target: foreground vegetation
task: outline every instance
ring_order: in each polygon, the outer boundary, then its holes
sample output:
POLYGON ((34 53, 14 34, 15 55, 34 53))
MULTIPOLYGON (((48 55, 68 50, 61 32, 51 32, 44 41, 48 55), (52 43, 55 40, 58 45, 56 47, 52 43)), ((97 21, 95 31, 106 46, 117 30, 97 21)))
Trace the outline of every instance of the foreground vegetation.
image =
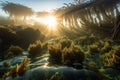
MULTIPOLYGON (((109 39, 101 39, 92 35, 93 36, 86 36, 78 38, 74 40, 70 40, 69 38, 65 37, 56 38, 51 42, 46 43, 46 44, 40 41, 36 41, 32 44, 29 45, 28 50, 29 54, 28 57, 32 59, 31 60, 35 58, 44 54, 44 51, 49 51, 49 66, 57 65, 58 66, 68 66, 73 67, 77 69, 84 69, 91 70, 95 72, 104 79, 107 80, 111 79, 113 80, 114 77, 108 76, 109 75, 105 74, 105 70, 108 68, 117 69, 119 72, 120 66, 119 68, 120 64, 119 58, 120 58, 119 54, 120 48, 120 46, 117 44, 118 43, 109 39), (87 42, 85 43, 81 43, 83 40, 87 42), (91 39, 92 37, 92 41, 91 39)), ((20 65, 16 64, 13 68, 9 69, 7 73, 4 73, 3 78, 4 78, 3 80, 8 76, 12 76, 14 78, 20 76, 24 76, 24 75, 28 69, 29 70, 33 68, 27 68, 28 63, 29 65, 29 61, 26 57, 20 65)), ((8 52, 6 52, 6 54, 11 55, 14 57, 17 56, 23 55, 22 52, 24 50, 17 46, 13 46, 13 45, 9 47, 8 52)), ((61 74, 63 73, 57 73, 57 72, 52 76, 51 76, 50 80, 59 79, 67 80, 64 75, 61 74), (59 74, 62 77, 58 77, 59 74)), ((6 62, 3 65, 4 68, 9 68, 10 66, 10 64, 6 62)), ((118 77, 120 76, 116 76, 116 80, 118 77)), ((0 53, 3 54, 4 54, 4 53, 0 53)), ((11 56, 6 56, 9 57, 11 56)))

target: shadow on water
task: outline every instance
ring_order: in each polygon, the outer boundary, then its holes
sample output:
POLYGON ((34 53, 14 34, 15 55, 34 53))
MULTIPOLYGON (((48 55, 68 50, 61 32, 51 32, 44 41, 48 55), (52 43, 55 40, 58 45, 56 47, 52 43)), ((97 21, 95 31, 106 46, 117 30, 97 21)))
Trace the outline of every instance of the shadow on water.
POLYGON ((84 69, 78 70, 74 69, 70 67, 57 67, 59 68, 54 67, 50 67, 44 68, 45 67, 41 67, 39 68, 35 68, 31 70, 28 70, 24 76, 20 76, 13 79, 10 77, 9 77, 5 80, 50 80, 52 76, 53 77, 55 74, 59 74, 58 77, 64 77, 64 80, 90 80, 88 79, 93 80, 101 80, 100 76, 96 73, 92 71, 84 69))

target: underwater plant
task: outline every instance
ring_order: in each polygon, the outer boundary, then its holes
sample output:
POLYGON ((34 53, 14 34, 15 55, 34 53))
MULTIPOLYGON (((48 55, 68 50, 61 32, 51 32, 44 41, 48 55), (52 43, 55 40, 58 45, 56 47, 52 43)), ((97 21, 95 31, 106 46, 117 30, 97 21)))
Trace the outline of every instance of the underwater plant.
POLYGON ((39 41, 37 41, 34 43, 29 45, 28 49, 29 55, 29 57, 33 57, 36 56, 41 55, 42 49, 42 45, 41 41, 37 40, 39 41))
POLYGON ((117 46, 117 47, 107 53, 106 53, 103 55, 102 55, 104 59, 105 65, 105 66, 114 68, 119 69, 120 69, 120 46, 117 46))
POLYGON ((83 45, 82 46, 86 45, 87 37, 88 36, 84 36, 80 37, 74 41, 79 45, 83 45))
POLYGON ((43 42, 42 45, 42 50, 46 50, 44 51, 48 50, 48 42, 43 42))
POLYGON ((110 43, 106 41, 105 43, 104 41, 104 45, 101 49, 101 53, 105 53, 109 52, 112 48, 110 44, 108 44, 110 43))
POLYGON ((19 39, 19 45, 26 49, 28 48, 29 44, 33 43, 38 40, 43 41, 44 41, 45 36, 42 34, 40 30, 30 27, 25 27, 27 28, 20 29, 17 31, 16 32, 17 35, 19 39), (31 36, 32 36, 32 37, 31 38, 31 36))
POLYGON ((51 63, 60 64, 61 64, 62 58, 62 54, 61 45, 59 44, 53 44, 55 45, 50 45, 49 44, 48 49, 50 56, 49 55, 49 60, 51 63))
POLYGON ((88 52, 87 53, 92 55, 93 54, 99 53, 100 49, 99 49, 98 45, 94 44, 93 45, 89 45, 88 48, 88 52))
POLYGON ((8 68, 10 65, 10 63, 6 61, 4 63, 3 61, 3 66, 4 68, 8 68))
POLYGON ((97 41, 99 41, 99 38, 95 36, 91 35, 92 36, 82 36, 75 40, 76 43, 82 46, 91 45, 97 41))
POLYGON ((0 26, 0 51, 1 55, 0 53, 0 59, 5 59, 7 52, 7 51, 11 45, 16 45, 17 43, 17 36, 15 32, 11 30, 11 28, 4 26, 0 26))
POLYGON ((113 80, 110 75, 106 74, 106 72, 104 68, 101 68, 97 70, 97 73, 101 76, 103 80, 113 80))
POLYGON ((28 69, 27 65, 29 64, 29 59, 26 57, 25 57, 22 62, 19 66, 17 74, 19 75, 17 76, 23 76, 27 70, 28 69))
POLYGON ((4 47, 2 46, 5 45, 3 46, 8 45, 16 44, 17 40, 16 42, 17 38, 17 36, 15 32, 10 28, 8 27, 4 27, 6 26, 2 27, 0 25, 0 37, 2 41, 2 45, 0 45, 0 47, 4 47))
POLYGON ((4 74, 2 78, 3 78, 3 80, 7 77, 10 76, 14 78, 15 77, 17 77, 18 67, 18 63, 15 67, 8 72, 4 74))
POLYGON ((6 56, 6 58, 10 58, 14 57, 14 56, 12 52, 8 52, 6 56))
POLYGON ((74 61, 73 55, 74 54, 70 52, 72 52, 70 49, 66 48, 64 48, 62 54, 62 60, 63 64, 65 64, 69 66, 70 64, 70 66, 74 63, 73 59, 74 61))
POLYGON ((5 80, 6 77, 11 76, 13 78, 14 78, 18 76, 23 76, 25 73, 27 69, 27 65, 29 64, 29 61, 27 57, 25 57, 20 65, 16 64, 16 66, 15 66, 9 71, 3 75, 2 79, 5 80))
POLYGON ((99 41, 99 37, 98 36, 90 35, 88 38, 89 42, 90 40, 89 44, 92 44, 96 42, 97 41, 99 41))
POLYGON ((78 63, 82 64, 83 60, 84 62, 85 54, 84 53, 79 46, 75 45, 71 45, 71 47, 69 48, 64 48, 62 54, 62 62, 67 65, 73 65, 74 63, 78 63))
POLYGON ((60 40, 61 48, 62 49, 66 48, 65 47, 69 48, 71 45, 72 41, 71 40, 67 38, 64 38, 60 40))
POLYGON ((9 47, 9 55, 12 54, 15 56, 17 56, 22 55, 23 49, 21 47, 12 45, 12 46, 9 47))
POLYGON ((96 65, 95 61, 90 61, 88 64, 88 68, 91 70, 95 71, 97 68, 97 63, 96 65))
POLYGON ((115 54, 114 52, 115 56, 114 67, 118 69, 120 69, 120 47, 119 45, 116 49, 115 47, 115 54))

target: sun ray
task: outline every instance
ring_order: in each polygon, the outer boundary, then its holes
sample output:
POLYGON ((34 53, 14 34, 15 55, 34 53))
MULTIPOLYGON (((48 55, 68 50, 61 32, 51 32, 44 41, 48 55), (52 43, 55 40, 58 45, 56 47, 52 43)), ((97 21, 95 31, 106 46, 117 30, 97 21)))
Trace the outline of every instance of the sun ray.
POLYGON ((47 17, 36 18, 38 17, 34 18, 35 21, 45 24, 48 28, 52 30, 56 29, 57 25, 57 21, 55 16, 45 16, 47 17))

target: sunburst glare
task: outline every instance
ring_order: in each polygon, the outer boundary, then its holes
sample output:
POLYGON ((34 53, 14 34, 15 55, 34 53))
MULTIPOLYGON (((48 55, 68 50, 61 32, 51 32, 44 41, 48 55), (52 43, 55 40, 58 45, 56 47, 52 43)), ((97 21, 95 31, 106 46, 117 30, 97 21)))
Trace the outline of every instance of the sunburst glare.
POLYGON ((44 24, 47 25, 48 28, 54 30, 52 29, 56 29, 57 25, 57 21, 55 16, 47 16, 43 18, 35 18, 36 21, 44 24))

